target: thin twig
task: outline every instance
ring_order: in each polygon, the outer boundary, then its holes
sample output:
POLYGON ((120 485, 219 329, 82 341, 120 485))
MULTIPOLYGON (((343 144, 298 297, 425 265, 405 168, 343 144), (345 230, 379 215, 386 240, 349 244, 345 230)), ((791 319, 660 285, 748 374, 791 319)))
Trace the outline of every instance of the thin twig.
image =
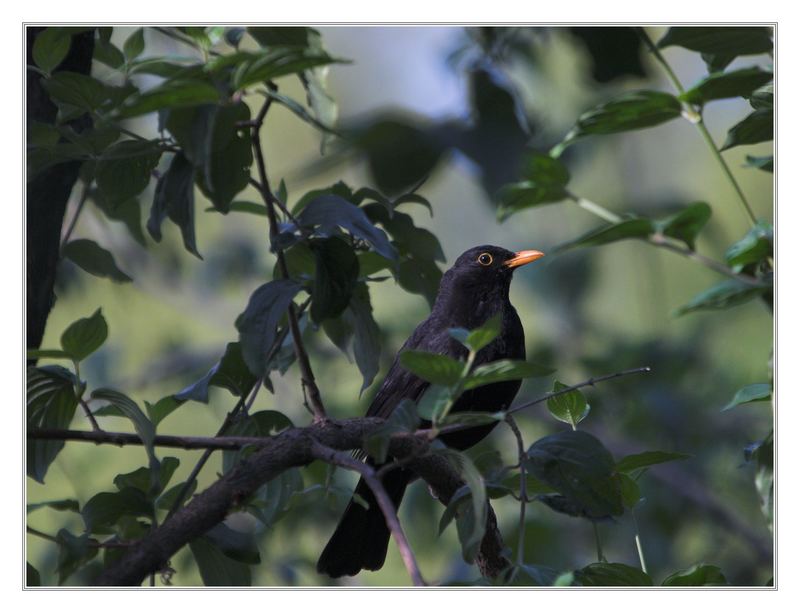
MULTIPOLYGON (((715 143, 702 118, 702 110, 698 111, 687 104, 683 103, 684 108, 697 119, 692 121, 697 127, 715 158, 718 162, 742 204, 752 223, 755 224, 757 220, 749 203, 743 191, 736 180, 731 170, 715 143)), ((677 76, 661 53, 658 47, 652 40, 643 27, 636 27, 637 32, 642 40, 662 67, 678 93, 683 95, 685 91, 677 76)))
MULTIPOLYGON (((309 408, 316 422, 327 419, 326 411, 318 388, 316 384, 309 357, 303 344, 295 304, 291 303, 288 309, 288 319, 294 343, 295 352, 300 370, 302 386, 308 391, 309 408)), ((270 187, 260 137, 260 129, 273 100, 269 97, 262 106, 255 120, 255 124, 252 129, 252 139, 261 188, 261 194, 266 206, 269 223, 270 240, 277 235, 278 223, 275 208, 277 201, 270 187)), ((276 248, 279 269, 283 277, 287 279, 290 277, 283 250, 276 248)))
POLYGON ((526 453, 524 443, 520 429, 511 415, 506 415, 505 421, 513 432, 517 442, 520 477, 520 494, 519 498, 520 504, 518 535, 517 564, 519 566, 524 563, 525 527, 526 506, 528 502, 527 495, 527 482, 525 465, 526 453))
POLYGON ((64 246, 67 244, 76 226, 79 217, 84 207, 89 195, 90 187, 90 183, 83 183, 83 189, 77 206, 74 214, 61 242, 60 250, 63 251, 64 246))
MULTIPOLYGON (((125 548, 129 547, 133 544, 129 542, 100 542, 95 539, 88 539, 87 546, 95 548, 125 548)), ((62 541, 56 536, 51 535, 26 525, 26 532, 30 534, 57 544, 62 544, 62 541)))
POLYGON ((387 526, 396 542, 401 556, 415 586, 424 586, 425 582, 422 577, 413 552, 400 525, 396 510, 390 498, 376 472, 370 465, 355 459, 350 455, 325 446, 315 441, 311 447, 311 452, 314 457, 325 462, 349 469, 359 473, 373 492, 386 521, 387 526))
POLYGON ((99 425, 94 415, 85 400, 82 397, 79 401, 83 409, 86 416, 90 422, 93 430, 96 431, 102 432, 103 430, 99 425))

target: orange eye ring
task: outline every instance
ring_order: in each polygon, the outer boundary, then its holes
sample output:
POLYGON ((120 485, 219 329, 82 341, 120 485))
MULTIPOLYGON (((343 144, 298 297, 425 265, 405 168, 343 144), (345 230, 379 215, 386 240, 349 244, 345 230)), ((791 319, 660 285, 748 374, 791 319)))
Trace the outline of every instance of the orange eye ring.
POLYGON ((478 263, 484 266, 490 266, 493 262, 493 258, 491 254, 487 252, 484 252, 479 255, 477 259, 478 263))

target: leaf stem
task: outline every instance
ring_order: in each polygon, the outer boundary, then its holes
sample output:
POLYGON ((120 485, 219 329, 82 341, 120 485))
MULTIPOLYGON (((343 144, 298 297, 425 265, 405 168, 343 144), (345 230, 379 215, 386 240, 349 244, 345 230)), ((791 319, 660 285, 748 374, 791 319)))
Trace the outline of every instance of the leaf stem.
POLYGON ((518 529, 518 540, 516 565, 521 566, 524 562, 525 529, 526 523, 525 521, 527 500, 527 481, 525 465, 525 460, 527 457, 521 432, 512 415, 506 415, 505 420, 513 432, 517 442, 520 476, 520 505, 518 529))
MULTIPOLYGON (((709 148, 725 174, 728 181, 736 193, 746 212, 751 222, 756 225, 757 220, 749 203, 744 193, 715 143, 703 120, 702 113, 684 102, 683 106, 686 111, 698 119, 692 121, 697 127, 709 148)), ((637 32, 644 43, 664 70, 677 92, 682 95, 685 91, 680 81, 670 65, 661 53, 658 47, 652 40, 643 27, 636 27, 637 32)))

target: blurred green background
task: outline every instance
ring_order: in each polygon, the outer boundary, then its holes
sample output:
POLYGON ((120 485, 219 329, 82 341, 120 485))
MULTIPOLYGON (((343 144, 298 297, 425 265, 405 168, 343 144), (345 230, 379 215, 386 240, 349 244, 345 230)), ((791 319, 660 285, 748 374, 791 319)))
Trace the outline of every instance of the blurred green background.
MULTIPOLYGON (((762 517, 750 467, 745 465, 742 448, 767 434, 773 418, 768 403, 751 404, 719 413, 740 386, 767 380, 773 337, 772 314, 758 301, 728 310, 673 317, 672 311, 721 278, 693 262, 636 240, 544 259, 516 274, 511 296, 525 326, 529 357, 557 368, 559 381, 572 382, 636 366, 650 366, 653 373, 606 382, 586 392, 593 410, 582 426, 603 440, 616 457, 651 448, 692 454, 688 461, 653 468, 640 482, 646 500, 636 511, 649 571, 658 582, 673 571, 701 562, 720 566, 731 583, 762 586, 772 575, 772 537, 762 517)), ((67 324, 101 307, 110 327, 109 341, 81 369, 91 387, 115 386, 142 403, 175 393, 204 374, 237 336, 233 323, 253 290, 271 276, 273 261, 268 251, 265 219, 203 212, 208 205, 196 191, 198 260, 184 250, 176 226, 167 225, 162 243, 140 247, 121 224, 110 222, 93 207, 82 216, 73 237, 95 237, 135 281, 121 286, 61 263, 56 296, 42 347, 54 347, 67 324)), ((621 214, 630 211, 652 215, 671 206, 704 199, 714 215, 698 241, 697 251, 717 259, 750 228, 732 189, 692 124, 675 120, 652 129, 584 140, 570 148, 571 190, 621 214)), ((456 27, 320 27, 326 49, 354 62, 330 67, 328 83, 344 124, 390 109, 436 119, 465 118, 469 110, 467 80, 454 51, 471 48, 471 33, 456 27)), ((601 223, 571 202, 526 210, 500 225, 472 161, 453 154, 420 189, 433 205, 432 218, 423 207, 405 204, 403 210, 439 237, 449 264, 466 248, 485 243, 546 251, 601 223)), ((642 51, 645 74, 596 83, 586 47, 566 29, 550 28, 535 39, 529 62, 512 62, 508 73, 542 142, 557 142, 582 112, 624 90, 643 88, 672 91, 659 70, 642 51)), ((295 499, 290 513, 259 537, 262 563, 253 569, 253 585, 325 585, 313 566, 346 501, 311 493, 295 499)), ((306 170, 320 158, 318 133, 278 106, 269 114, 264 135, 270 180, 285 178, 291 204, 309 190, 342 179, 354 187, 371 184, 364 167, 356 162, 312 174, 306 170)), ((51 468, 45 486, 28 479, 27 503, 73 497, 84 503, 96 492, 113 490, 113 476, 145 464, 144 449, 68 443, 51 468)), ((478 571, 462 562, 454 525, 436 537, 442 507, 416 482, 404 501, 400 516, 427 581, 469 582, 478 578, 478 571)), ((534 504, 528 508, 525 562, 566 570, 585 566, 596 558, 591 524, 534 504)), ((359 371, 322 334, 309 334, 310 355, 326 405, 337 418, 362 414, 382 377, 359 399, 359 371)), ((382 374, 406 337, 428 313, 428 302, 388 281, 372 286, 374 314, 383 334, 382 374)), ((159 425, 160 434, 213 435, 236 399, 215 387, 209 405, 188 402, 159 425)), ((771 145, 736 148, 724 154, 759 217, 772 222, 773 174, 743 167, 744 156, 771 153, 771 145)), ((282 378, 274 377, 275 396, 262 391, 253 408, 282 410, 297 424, 307 423, 296 366, 282 378)), ((599 527, 608 560, 638 566, 630 515, 599 527)), ((729 127, 748 113, 747 100, 716 101, 704 115, 714 139, 721 144, 729 127)), ((349 585, 408 585, 409 579, 393 544, 384 569, 340 582, 349 585)), ((41 571, 43 584, 54 584, 57 549, 53 544, 28 535, 28 560, 41 571)), ((698 54, 674 47, 664 51, 683 83, 689 86, 707 73, 698 54)), ((81 533, 81 516, 44 509, 29 515, 29 525, 54 535, 62 526, 81 533)), ((539 405, 519 418, 527 444, 562 427, 539 405)), ((518 505, 508 497, 494 504, 506 544, 516 543, 518 505)), ((515 441, 500 427, 472 455, 498 450, 507 464, 515 463, 515 441)), ((188 549, 174 557, 175 585, 202 584, 188 549)), ((184 53, 174 42, 146 29, 147 54, 184 53)), ((185 479, 201 452, 161 451, 182 461, 172 483, 185 479)), ((526 381, 517 399, 528 399, 550 389, 551 379, 526 381)), ((200 476, 200 491, 222 470, 217 453, 200 476)), ((146 135, 157 133, 154 116, 130 124, 129 128, 146 135)), ((303 471, 306 487, 324 480, 324 468, 314 465, 303 471)), ((108 430, 129 430, 126 420, 106 416, 100 424, 108 430)), ((297 79, 283 79, 281 91, 303 98, 297 79)), ((737 60, 734 66, 770 63, 767 56, 737 60)), ((113 38, 120 46, 131 30, 115 27, 113 38)), ((237 528, 256 529, 248 517, 235 517, 237 528)), ((90 569, 75 574, 68 583, 83 584, 90 569)), ((355 478, 339 471, 334 477, 348 487, 355 478)), ((86 429, 85 417, 78 411, 72 427, 86 429)), ((143 219, 149 209, 148 191, 142 197, 143 219)), ((257 200, 254 189, 239 198, 257 200)))

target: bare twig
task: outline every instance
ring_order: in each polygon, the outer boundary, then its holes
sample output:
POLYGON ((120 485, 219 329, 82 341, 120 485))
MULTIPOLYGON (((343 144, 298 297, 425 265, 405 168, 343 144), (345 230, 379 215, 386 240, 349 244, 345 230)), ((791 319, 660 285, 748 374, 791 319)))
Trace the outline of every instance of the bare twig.
POLYGON ((527 456, 521 432, 516 422, 511 415, 506 415, 505 421, 513 432, 517 442, 520 477, 520 511, 518 533, 517 566, 524 563, 525 524, 526 506, 528 502, 527 495, 527 479, 525 465, 525 460, 527 456))
POLYGON ((350 455, 314 442, 311 447, 311 452, 314 457, 325 462, 352 470, 360 474, 372 491, 383 514, 388 528, 396 542, 401 556, 414 585, 419 586, 425 585, 414 555, 400 524, 397 516, 397 512, 387 492, 373 467, 355 459, 350 455))
POLYGON ((100 427, 96 419, 86 401, 82 397, 79 401, 83 409, 86 416, 90 422, 93 430, 102 432, 103 431, 100 427))
MULTIPOLYGON (((301 383, 306 390, 311 412, 316 422, 327 419, 326 411, 310 364, 310 360, 303 344, 295 305, 291 303, 288 309, 288 318, 294 344, 295 351, 301 375, 301 383)), ((256 117, 252 130, 252 139, 261 188, 261 194, 266 206, 269 223, 270 239, 276 236, 278 229, 278 222, 275 210, 277 200, 271 190, 266 168, 260 136, 260 129, 272 102, 272 98, 267 98, 256 117)), ((281 248, 276 249, 279 268, 282 276, 288 279, 289 273, 284 254, 281 248)))
MULTIPOLYGON (((133 543, 119 541, 101 542, 94 539, 88 539, 87 546, 95 548, 128 548, 133 543)), ((43 532, 30 526, 26 526, 26 531, 27 533, 57 544, 61 544, 62 542, 58 537, 43 532)))

